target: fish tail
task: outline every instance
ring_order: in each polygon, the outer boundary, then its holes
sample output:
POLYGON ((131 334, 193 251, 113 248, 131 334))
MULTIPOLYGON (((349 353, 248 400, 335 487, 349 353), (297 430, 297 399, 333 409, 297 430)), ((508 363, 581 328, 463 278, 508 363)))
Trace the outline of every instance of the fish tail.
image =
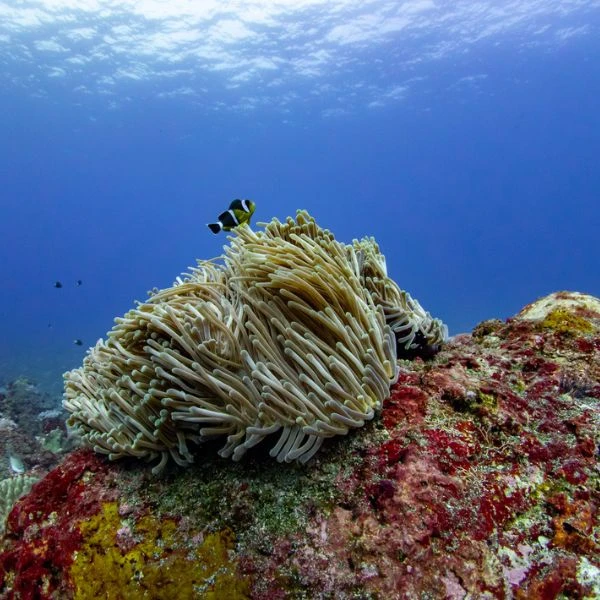
POLYGON ((209 223, 207 225, 211 231, 215 234, 218 234, 222 229, 222 224, 220 223, 209 223))

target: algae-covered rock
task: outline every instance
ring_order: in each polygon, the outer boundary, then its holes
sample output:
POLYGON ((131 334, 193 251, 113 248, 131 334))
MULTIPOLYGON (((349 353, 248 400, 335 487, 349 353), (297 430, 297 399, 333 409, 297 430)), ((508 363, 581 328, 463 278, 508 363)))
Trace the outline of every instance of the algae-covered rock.
POLYGON ((586 304, 564 302, 565 292, 540 300, 505 322, 491 320, 470 335, 455 336, 432 361, 400 361, 400 376, 379 417, 351 435, 327 440, 320 453, 305 465, 275 463, 261 447, 253 448, 238 464, 206 452, 202 461, 185 469, 172 468, 158 478, 134 462, 110 463, 89 451, 75 451, 12 509, 0 547, 0 596, 55 598, 127 597, 178 598, 333 598, 337 599, 474 598, 600 598, 600 555, 598 450, 600 427, 600 313, 595 309, 598 299, 568 293, 586 304), (565 323, 580 323, 567 329, 547 319, 559 310, 565 323))

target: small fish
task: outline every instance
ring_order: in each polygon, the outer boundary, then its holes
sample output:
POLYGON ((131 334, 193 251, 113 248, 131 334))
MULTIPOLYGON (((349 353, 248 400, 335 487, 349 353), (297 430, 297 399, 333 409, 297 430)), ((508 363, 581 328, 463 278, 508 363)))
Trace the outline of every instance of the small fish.
POLYGON ((13 472, 17 474, 21 474, 25 472, 25 467, 23 462, 18 456, 11 454, 9 458, 10 467, 13 472))
POLYGON ((83 345, 83 343, 81 339, 76 339, 72 342, 76 345, 79 346, 83 345))
POLYGON ((56 281, 54 284, 54 287, 57 288, 62 288, 63 286, 63 285, 60 281, 56 281))
POLYGON ((83 282, 81 282, 83 281, 79 279, 78 281, 77 279, 76 285, 77 287, 81 286, 83 282))
POLYGON ((238 226, 244 224, 250 224, 250 220, 255 210, 255 204, 252 200, 246 199, 235 199, 230 204, 229 209, 219 215, 218 222, 206 224, 215 235, 221 231, 229 231, 238 226))

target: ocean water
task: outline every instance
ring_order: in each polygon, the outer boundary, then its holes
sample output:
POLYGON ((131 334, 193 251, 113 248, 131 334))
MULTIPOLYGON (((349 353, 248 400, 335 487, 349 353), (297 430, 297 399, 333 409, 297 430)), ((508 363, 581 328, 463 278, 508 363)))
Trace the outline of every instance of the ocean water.
POLYGON ((484 318, 506 318, 537 297, 562 288, 600 295, 600 168, 600 2, 596 0, 367 1, 349 0, 198 2, 145 0, 113 3, 102 0, 0 1, 0 284, 0 384, 23 374, 59 397, 63 371, 79 366, 86 350, 150 288, 167 286, 196 259, 219 256, 227 237, 213 234, 205 227, 236 197, 251 198, 258 204, 253 224, 306 209, 342 241, 374 235, 386 257, 390 275, 431 313, 447 322, 451 334, 467 331, 484 318))

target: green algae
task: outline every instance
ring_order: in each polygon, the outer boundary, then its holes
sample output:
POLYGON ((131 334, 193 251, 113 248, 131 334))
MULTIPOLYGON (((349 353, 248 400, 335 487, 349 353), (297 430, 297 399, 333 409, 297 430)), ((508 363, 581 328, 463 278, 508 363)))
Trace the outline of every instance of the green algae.
MULTIPOLYGON (((227 460, 212 459, 205 464, 196 464, 184 470, 178 470, 160 479, 148 479, 143 488, 131 498, 134 505, 152 505, 157 514, 168 515, 176 514, 188 518, 195 527, 212 530, 228 527, 239 532, 240 540, 257 536, 276 536, 292 534, 305 528, 309 518, 306 507, 311 506, 326 513, 334 505, 339 494, 333 484, 346 460, 330 448, 328 453, 331 460, 323 462, 319 469, 312 466, 309 474, 306 467, 295 464, 274 464, 270 458, 262 460, 262 456, 246 457, 242 463, 233 463, 227 460)), ((352 448, 344 448, 343 456, 352 448)))

